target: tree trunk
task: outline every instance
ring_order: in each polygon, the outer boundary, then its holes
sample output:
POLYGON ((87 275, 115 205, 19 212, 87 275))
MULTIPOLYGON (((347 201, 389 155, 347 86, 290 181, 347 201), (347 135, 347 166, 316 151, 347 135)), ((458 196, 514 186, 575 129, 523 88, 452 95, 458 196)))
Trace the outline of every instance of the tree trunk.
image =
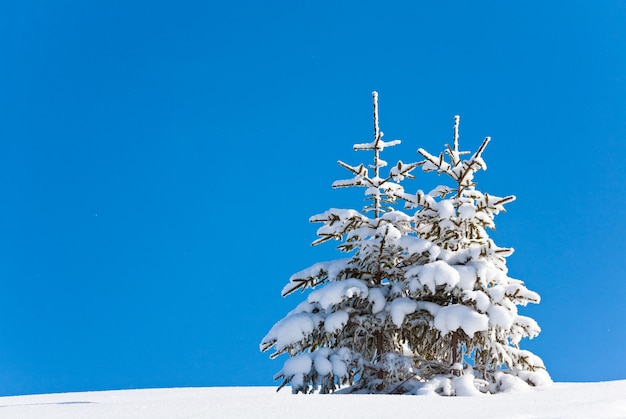
MULTIPOLYGON (((377 350, 376 360, 378 369, 377 376, 380 380, 384 379, 384 372, 381 365, 382 361, 383 351, 383 334, 382 330, 375 333, 376 338, 376 352, 377 350)), ((384 386, 382 381, 377 387, 377 391, 383 391, 384 386)))
MULTIPOLYGON (((457 352, 459 336, 457 331, 452 332, 451 351, 451 365, 454 366, 458 361, 457 356, 458 358, 458 350, 457 352)), ((460 371, 458 372, 457 373, 456 368, 452 368, 452 373, 455 375, 460 375, 460 371)))
POLYGON ((457 363, 457 356, 458 338, 458 334, 456 331, 452 333, 451 352, 452 357, 451 355, 452 363, 453 365, 457 363))

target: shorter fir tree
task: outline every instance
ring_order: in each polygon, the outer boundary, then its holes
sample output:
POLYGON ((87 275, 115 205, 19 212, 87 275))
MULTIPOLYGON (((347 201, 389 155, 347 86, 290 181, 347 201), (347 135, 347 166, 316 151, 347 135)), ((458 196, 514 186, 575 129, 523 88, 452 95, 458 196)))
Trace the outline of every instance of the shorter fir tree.
POLYGON ((275 378, 284 380, 278 389, 290 383, 293 392, 333 392, 343 385, 350 392, 469 394, 478 390, 496 392, 522 380, 535 385, 550 381, 540 359, 516 346, 522 337, 535 335, 540 331, 535 322, 517 314, 516 305, 539 301, 538 295, 526 289, 521 282, 507 277, 504 258, 511 250, 497 248, 485 232, 486 227, 493 228, 493 216, 514 197, 497 198, 475 191, 472 175, 485 166, 481 156, 488 139, 468 161, 461 161, 458 149, 458 117, 455 124, 454 146, 444 153, 452 160, 447 164, 443 154, 437 158, 420 149, 423 161, 406 164, 400 161, 383 175, 382 171, 388 164, 379 156, 385 148, 400 144, 399 140, 385 142, 379 128, 377 95, 374 91, 374 137, 372 142, 353 146, 355 150, 373 151, 373 165, 338 163, 353 175, 350 179, 335 182, 333 187, 365 187, 367 204, 362 212, 350 209, 332 209, 312 217, 310 221, 324 223, 313 246, 333 239, 340 240, 339 250, 351 255, 346 258, 319 263, 293 275, 283 290, 283 296, 314 287, 305 300, 273 327, 261 343, 261 351, 274 349, 273 357, 286 353, 289 357, 275 378), (424 170, 448 174, 456 183, 455 187, 439 187, 427 195, 420 191, 415 195, 406 193, 401 183, 419 166, 424 170), (416 211, 412 217, 396 208, 399 202, 416 211))
MULTIPOLYGON (((486 229, 495 229, 494 216, 504 209, 504 205, 515 200, 514 196, 499 197, 476 190, 475 173, 487 169, 482 155, 491 137, 486 137, 475 153, 459 151, 459 117, 455 116, 453 146, 446 145, 445 151, 435 157, 421 148, 417 151, 424 159, 419 163, 424 171, 447 175, 452 181, 452 186, 440 185, 428 194, 419 191, 415 197, 404 196, 410 207, 418 209, 413 219, 417 234, 438 246, 442 250, 440 267, 450 273, 429 274, 432 264, 414 269, 406 278, 406 286, 411 298, 437 304, 432 311, 434 324, 444 348, 450 348, 449 358, 454 367, 452 372, 471 374, 475 385, 485 391, 499 392, 523 381, 531 385, 543 385, 551 382, 542 360, 530 352, 519 348, 519 343, 524 337, 533 338, 539 334, 540 328, 533 319, 518 314, 517 306, 540 302, 540 295, 527 289, 522 281, 507 276, 506 257, 513 253, 513 249, 498 247, 489 236, 486 229), (465 155, 470 156, 465 161, 461 158, 465 155)), ((436 357, 443 361, 446 354, 442 353, 436 357)))

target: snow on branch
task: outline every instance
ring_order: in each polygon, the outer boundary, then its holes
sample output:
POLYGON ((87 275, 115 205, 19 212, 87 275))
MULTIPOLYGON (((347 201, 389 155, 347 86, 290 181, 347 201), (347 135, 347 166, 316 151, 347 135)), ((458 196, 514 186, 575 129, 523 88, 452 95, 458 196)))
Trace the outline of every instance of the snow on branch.
MULTIPOLYGON (((389 147, 401 144, 401 140, 396 139, 388 142, 381 140, 373 142, 368 143, 354 144, 353 147, 355 151, 364 150, 374 150, 383 151, 385 147, 389 147)), ((383 133, 381 131, 380 136, 382 137, 383 133)))
POLYGON ((289 282, 282 290, 282 295, 285 296, 290 294, 299 289, 303 291, 307 288, 313 288, 327 281, 334 281, 348 270, 350 259, 346 258, 336 260, 316 263, 308 268, 294 274, 290 277, 289 282))
POLYGON ((451 166, 444 158, 444 153, 441 153, 439 157, 435 157, 422 148, 418 148, 418 153, 423 156, 425 160, 422 164, 422 169, 424 172, 437 171, 439 174, 444 173, 448 174, 456 180, 456 174, 450 170, 451 166))
POLYGON ((352 231, 365 227, 374 228, 372 220, 359 212, 354 210, 339 209, 333 208, 322 213, 312 216, 309 221, 312 222, 321 222, 325 224, 317 230, 317 235, 321 236, 311 244, 314 246, 320 244, 332 239, 341 240, 344 235, 352 231))
POLYGON ((415 177, 409 173, 421 164, 415 163, 405 164, 401 161, 398 161, 397 165, 392 169, 390 171, 390 178, 397 182, 401 182, 405 177, 411 179, 415 177))

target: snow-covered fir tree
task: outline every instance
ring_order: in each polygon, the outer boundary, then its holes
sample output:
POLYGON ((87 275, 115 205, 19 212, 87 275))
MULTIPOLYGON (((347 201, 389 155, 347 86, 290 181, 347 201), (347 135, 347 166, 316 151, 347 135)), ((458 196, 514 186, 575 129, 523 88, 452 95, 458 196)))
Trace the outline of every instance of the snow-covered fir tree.
MULTIPOLYGON (((474 154, 459 151, 459 116, 454 117, 453 146, 446 145, 445 151, 435 156, 422 149, 417 150, 423 159, 420 163, 424 172, 435 172, 448 175, 453 185, 440 185, 428 194, 418 191, 416 196, 405 195, 408 207, 417 209, 413 220, 418 236, 428 240, 442 250, 438 261, 421 267, 417 266, 406 275, 406 288, 411 299, 437 304, 429 310, 433 316, 433 324, 438 333, 430 337, 430 342, 439 342, 441 346, 428 344, 431 349, 437 347, 442 351, 436 354, 431 352, 429 359, 439 359, 440 365, 444 366, 448 350, 454 374, 472 377, 474 386, 484 391, 497 392, 523 381, 531 385, 543 385, 551 382, 542 360, 530 352, 519 348, 519 343, 524 337, 533 338, 539 334, 540 328, 533 319, 518 314, 517 306, 540 302, 540 295, 527 289, 522 281, 507 276, 506 257, 513 253, 513 249, 497 247, 485 229, 495 229, 494 216, 504 209, 504 205, 515 200, 514 196, 499 197, 478 191, 474 179, 476 172, 488 169, 481 155, 491 139, 487 136, 474 154), (461 156, 470 156, 465 161, 461 156)), ((416 347, 417 342, 408 341, 409 347, 416 347)))
POLYGON ((286 353, 289 357, 275 378, 284 380, 278 389, 290 384, 293 392, 333 392, 343 386, 345 392, 438 394, 449 395, 500 391, 525 382, 535 386, 551 381, 540 359, 531 353, 518 348, 519 339, 537 335, 540 329, 532 319, 518 315, 516 306, 539 301, 539 296, 525 288, 522 282, 507 277, 505 258, 512 250, 498 248, 488 236, 484 228, 494 228, 493 217, 515 197, 498 198, 476 191, 473 176, 477 170, 486 168, 481 156, 489 138, 469 160, 460 160, 463 153, 458 151, 458 116, 455 121, 454 144, 437 158, 420 149, 423 161, 406 164, 400 161, 389 169, 381 154, 385 148, 400 144, 399 140, 385 142, 379 128, 377 95, 374 91, 374 136, 372 142, 354 145, 354 150, 373 152, 373 164, 353 166, 340 161, 353 177, 335 182, 332 187, 365 187, 367 206, 361 211, 334 208, 312 217, 310 221, 323 223, 314 246, 332 239, 342 241, 338 248, 349 257, 319 263, 293 275, 283 290, 282 296, 312 288, 304 301, 273 326, 260 345, 262 352, 274 348, 273 358, 286 353), (420 166, 425 170, 448 174, 456 183, 451 187, 440 186, 427 195, 420 191, 416 194, 406 193, 401 183, 407 178, 413 178, 412 171, 420 166), (416 213, 410 215, 397 208, 401 202, 416 213))

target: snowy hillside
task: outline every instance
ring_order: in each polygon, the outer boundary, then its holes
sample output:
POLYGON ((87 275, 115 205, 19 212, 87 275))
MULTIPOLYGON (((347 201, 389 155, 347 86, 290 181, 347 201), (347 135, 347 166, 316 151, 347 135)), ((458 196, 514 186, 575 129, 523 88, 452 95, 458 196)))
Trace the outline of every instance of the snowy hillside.
POLYGON ((315 418, 325 415, 346 418, 386 418, 390 417, 455 418, 626 418, 626 380, 597 383, 556 383, 551 386, 514 393, 472 397, 351 395, 292 395, 287 388, 276 394, 274 387, 234 387, 134 390, 5 397, 0 398, 0 417, 4 419, 56 419, 79 418, 83 419, 110 418, 156 419, 161 418, 315 418))

